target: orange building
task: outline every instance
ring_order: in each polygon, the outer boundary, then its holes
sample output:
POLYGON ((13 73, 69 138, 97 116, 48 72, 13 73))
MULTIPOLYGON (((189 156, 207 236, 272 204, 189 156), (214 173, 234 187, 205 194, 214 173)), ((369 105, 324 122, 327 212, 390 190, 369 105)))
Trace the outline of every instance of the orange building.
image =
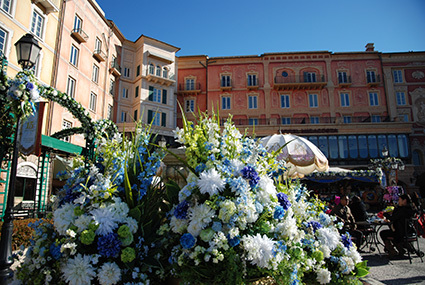
MULTIPOLYGON (((368 44, 364 52, 353 52, 335 53, 326 51, 269 53, 258 56, 209 57, 205 56, 183 56, 178 58, 179 73, 178 84, 178 99, 188 119, 194 118, 191 112, 204 111, 218 111, 223 120, 232 114, 235 123, 242 131, 246 129, 250 133, 255 132, 256 136, 261 137, 277 133, 292 133, 306 137, 317 145, 329 159, 331 165, 343 165, 350 168, 365 168, 371 158, 380 157, 383 149, 388 148, 391 156, 401 157, 408 166, 399 178, 406 184, 412 184, 414 173, 424 173, 424 147, 423 134, 417 134, 422 125, 418 116, 422 99, 407 99, 407 95, 422 98, 425 80, 422 76, 425 63, 425 53, 412 53, 410 58, 403 56, 405 67, 401 68, 410 79, 404 85, 406 100, 406 105, 397 106, 395 90, 400 90, 400 83, 394 83, 392 71, 397 62, 392 55, 374 51, 373 44, 368 44), (410 160, 413 149, 417 160, 410 160), (413 72, 418 79, 413 80, 413 72)), ((178 109, 177 125, 181 126, 181 113, 178 109)))

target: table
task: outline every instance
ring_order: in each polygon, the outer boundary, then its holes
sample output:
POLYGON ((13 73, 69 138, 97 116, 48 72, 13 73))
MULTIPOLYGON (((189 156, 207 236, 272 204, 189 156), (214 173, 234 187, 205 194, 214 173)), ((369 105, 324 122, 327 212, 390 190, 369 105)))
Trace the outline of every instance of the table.
POLYGON ((361 250, 367 247, 369 247, 369 252, 373 252, 376 248, 377 249, 380 256, 382 254, 380 250, 379 245, 385 246, 384 245, 379 239, 379 232, 383 225, 384 226, 389 226, 391 223, 379 220, 378 221, 370 222, 366 221, 356 222, 357 225, 363 227, 363 229, 358 229, 363 232, 366 237, 365 243, 358 249, 361 250))

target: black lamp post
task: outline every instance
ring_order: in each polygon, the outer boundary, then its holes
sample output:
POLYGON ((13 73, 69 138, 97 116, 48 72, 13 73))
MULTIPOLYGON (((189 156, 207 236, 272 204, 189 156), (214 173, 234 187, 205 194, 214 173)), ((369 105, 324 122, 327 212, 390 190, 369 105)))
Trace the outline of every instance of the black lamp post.
MULTIPOLYGON (((6 211, 3 218, 4 222, 1 230, 0 251, 0 284, 8 284, 8 279, 13 276, 13 271, 9 268, 13 264, 12 255, 12 238, 14 214, 14 203, 16 183, 16 178, 18 155, 19 157, 17 141, 21 116, 17 115, 16 127, 14 136, 13 151, 10 178, 10 182, 7 197, 6 211)), ((25 34, 19 41, 15 43, 17 54, 18 62, 24 70, 32 68, 35 64, 39 55, 41 48, 38 44, 37 40, 30 34, 25 34)))

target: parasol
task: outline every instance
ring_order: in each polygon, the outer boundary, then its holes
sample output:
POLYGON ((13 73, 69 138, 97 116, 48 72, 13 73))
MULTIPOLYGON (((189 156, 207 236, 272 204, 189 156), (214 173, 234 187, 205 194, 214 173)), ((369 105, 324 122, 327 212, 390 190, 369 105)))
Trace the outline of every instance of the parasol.
POLYGON ((262 138, 261 143, 269 152, 278 150, 283 146, 284 146, 276 159, 285 160, 288 171, 287 176, 293 178, 301 178, 305 175, 309 174, 316 170, 320 172, 325 171, 329 168, 328 161, 325 155, 321 152, 319 148, 306 139, 292 134, 274 134, 274 135, 262 138))

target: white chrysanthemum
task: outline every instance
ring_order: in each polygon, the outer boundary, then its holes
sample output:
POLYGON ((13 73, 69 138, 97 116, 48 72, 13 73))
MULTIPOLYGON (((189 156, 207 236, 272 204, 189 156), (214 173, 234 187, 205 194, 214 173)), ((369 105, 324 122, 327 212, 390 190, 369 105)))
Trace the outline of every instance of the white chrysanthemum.
POLYGON ((339 263, 340 271, 344 274, 348 274, 355 269, 355 265, 353 261, 350 257, 346 256, 342 256, 340 259, 339 263))
POLYGON ((188 220, 186 219, 178 219, 174 216, 173 215, 170 221, 170 224, 172 231, 176 233, 183 234, 186 229, 187 229, 188 224, 188 220))
POLYGON ((278 224, 276 226, 275 231, 283 237, 293 239, 298 236, 298 228, 296 223, 296 219, 292 216, 292 209, 290 208, 284 220, 278 224))
POLYGON ((193 207, 189 209, 188 213, 190 222, 189 223, 188 228, 188 232, 192 234, 195 237, 199 235, 202 229, 203 229, 212 221, 212 217, 215 215, 215 211, 205 204, 200 204, 202 205, 196 205, 193 207))
POLYGON ((74 223, 74 225, 78 228, 77 230, 78 234, 87 229, 90 223, 93 219, 92 216, 89 216, 84 214, 79 216, 78 216, 74 223))
POLYGON ((116 284, 120 281, 121 277, 121 271, 117 264, 114 262, 108 262, 103 264, 99 270, 98 275, 98 279, 100 284, 103 285, 111 285, 116 284))
POLYGON ((62 268, 61 270, 63 274, 65 281, 72 285, 76 285, 91 284, 91 281, 96 275, 95 271, 92 265, 90 256, 78 254, 73 258, 69 258, 62 268))
POLYGON ((353 261, 356 264, 362 261, 362 258, 360 254, 354 246, 353 246, 348 249, 346 253, 348 257, 350 257, 353 261))
POLYGON ((274 256, 273 251, 276 242, 272 240, 265 235, 261 236, 258 232, 256 236, 243 236, 241 239, 242 244, 247 254, 247 259, 251 260, 251 264, 256 265, 262 268, 270 269, 271 267, 270 262, 274 256))
POLYGON ((198 182, 198 186, 202 194, 208 193, 211 196, 218 194, 219 192, 223 190, 225 186, 225 182, 221 177, 219 173, 213 168, 203 172, 200 175, 198 182))
POLYGON ((263 175, 262 177, 261 175, 258 185, 259 187, 257 191, 257 198, 259 202, 265 206, 271 203, 271 197, 276 197, 277 192, 273 181, 270 177, 263 175))
POLYGON ((337 246, 339 242, 340 236, 338 232, 335 228, 321 228, 317 230, 317 236, 320 243, 325 245, 328 246, 331 251, 333 251, 337 246))
POLYGON ((61 207, 55 210, 53 214, 54 225, 58 233, 62 235, 66 235, 66 231, 74 221, 76 217, 74 213, 75 205, 68 203, 66 203, 61 207))
POLYGON ((126 217, 123 221, 123 223, 127 225, 129 228, 131 233, 134 234, 137 232, 138 228, 138 223, 134 218, 130 217, 126 217))
POLYGON ((317 276, 316 279, 320 284, 328 284, 331 280, 331 274, 328 269, 324 268, 321 268, 316 271, 317 276))
POLYGON ((118 227, 117 221, 114 214, 107 208, 97 208, 99 209, 95 209, 90 212, 93 216, 93 218, 95 222, 99 226, 96 231, 97 236, 98 235, 102 235, 103 236, 108 234, 118 227))
POLYGON ((113 199, 115 203, 110 204, 108 207, 110 210, 114 215, 115 221, 116 219, 118 223, 122 223, 127 216, 129 211, 129 208, 127 204, 121 201, 121 198, 117 197, 114 197, 113 199))

